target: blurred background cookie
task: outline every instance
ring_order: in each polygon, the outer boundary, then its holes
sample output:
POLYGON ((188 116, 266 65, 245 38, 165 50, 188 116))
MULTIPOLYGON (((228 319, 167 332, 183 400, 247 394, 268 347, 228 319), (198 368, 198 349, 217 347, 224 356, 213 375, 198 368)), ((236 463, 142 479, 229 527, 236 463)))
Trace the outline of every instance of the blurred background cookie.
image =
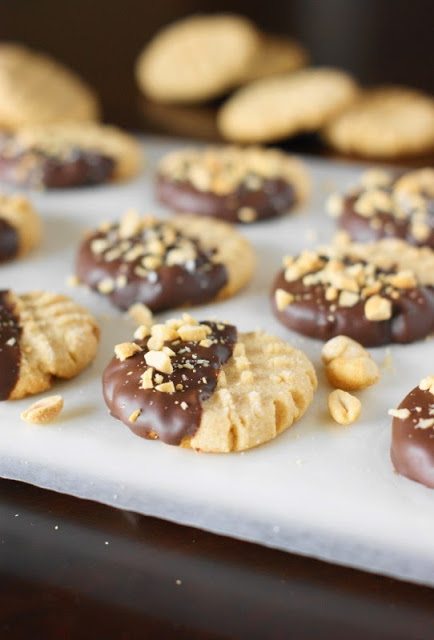
POLYGON ((263 33, 260 37, 255 53, 248 64, 241 80, 241 82, 246 84, 250 82, 270 76, 295 71, 307 65, 309 58, 309 54, 303 45, 294 39, 281 36, 263 33))
POLYGON ((114 305, 125 311, 135 303, 143 303, 153 311, 160 311, 190 304, 199 304, 232 296, 249 282, 253 273, 255 260, 253 250, 249 242, 229 224, 192 215, 166 220, 157 219, 151 216, 140 216, 136 211, 127 211, 119 223, 107 224, 90 233, 79 248, 76 264, 76 271, 79 281, 101 294, 107 296, 114 305))
POLYGON ((29 200, 19 195, 4 195, 0 193, 0 263, 9 260, 25 255, 32 249, 39 244, 41 236, 41 222, 39 216, 34 209, 29 200))
POLYGON ((55 378, 69 379, 79 374, 95 357, 99 340, 99 329, 95 319, 83 308, 66 296, 40 291, 19 295, 11 291, 0 291, 0 400, 17 399, 44 391, 50 388, 55 378))
POLYGON ((359 183, 346 194, 332 194, 328 201, 329 213, 337 219, 339 227, 347 233, 352 240, 359 242, 367 242, 389 237, 401 238, 414 245, 427 246, 434 250, 434 169, 425 168, 398 174, 380 169, 371 169, 362 174, 359 183))
POLYGON ((259 36, 255 27, 249 20, 241 16, 226 14, 210 16, 196 15, 170 25, 157 34, 140 55, 136 67, 136 75, 140 88, 151 98, 165 102, 201 102, 222 94, 238 84, 254 55, 259 43, 259 36))
POLYGON ((142 162, 140 146, 133 137, 115 127, 93 123, 82 123, 68 122, 24 127, 15 133, 0 135, 0 180, 26 186, 41 188, 59 188, 89 185, 131 178, 139 171, 142 162))
POLYGON ((259 80, 240 89, 233 94, 222 107, 218 115, 218 123, 222 135, 229 140, 246 143, 269 142, 286 138, 301 133, 319 130, 335 115, 354 100, 358 91, 355 81, 348 74, 336 69, 316 68, 300 71, 293 74, 281 75, 259 80))
POLYGON ((309 187, 309 180, 307 171, 299 160, 278 150, 256 147, 244 148, 228 147, 208 147, 204 149, 189 148, 169 153, 160 162, 156 178, 156 192, 158 200, 177 212, 189 212, 223 219, 229 222, 238 222, 249 223, 281 215, 287 212, 306 198, 309 187))
POLYGON ((434 150, 434 99, 430 96, 408 88, 400 87, 382 87, 363 93, 358 101, 340 114, 328 124, 324 132, 325 139, 337 150, 344 153, 371 158, 398 158, 402 156, 421 155, 434 150))
POLYGON ((70 120, 84 121, 97 119, 99 115, 99 103, 92 89, 79 78, 74 72, 45 54, 30 49, 21 45, 2 43, 0 47, 0 129, 13 130, 25 125, 70 120))

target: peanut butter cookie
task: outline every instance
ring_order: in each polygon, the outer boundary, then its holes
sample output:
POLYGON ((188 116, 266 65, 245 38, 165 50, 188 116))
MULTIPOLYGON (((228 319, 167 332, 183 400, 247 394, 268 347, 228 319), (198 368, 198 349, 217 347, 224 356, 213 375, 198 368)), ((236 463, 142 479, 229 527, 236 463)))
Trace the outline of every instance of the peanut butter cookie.
POLYGON ((181 319, 176 319, 136 332, 136 341, 115 346, 115 356, 106 368, 103 378, 104 397, 111 414, 125 424, 137 435, 200 451, 221 453, 248 449, 269 441, 285 430, 304 414, 311 402, 317 382, 314 368, 304 353, 278 339, 261 332, 239 334, 235 326, 218 322, 198 322, 185 314, 181 319))
POLYGON ((282 139, 304 132, 316 131, 321 128, 333 117, 354 100, 357 94, 357 86, 351 77, 342 71, 329 68, 313 68, 289 74, 276 76, 259 80, 236 91, 221 108, 218 117, 218 125, 223 136, 229 140, 242 143, 254 143, 269 142, 282 139))
POLYGON ((4 195, 0 194, 0 263, 26 254, 32 249, 39 244, 41 236, 41 223, 38 215, 30 203, 25 197, 18 195, 4 195))
POLYGON ((365 92, 356 103, 340 114, 327 125, 324 132, 325 139, 336 149, 341 152, 371 158, 390 158, 427 153, 434 149, 434 99, 420 92, 402 87, 384 87, 365 92))
POLYGON ((388 237, 397 237, 417 246, 427 246, 434 250, 434 169, 426 168, 396 175, 381 169, 373 169, 366 172, 361 176, 360 184, 342 196, 334 193, 329 200, 329 211, 338 221, 339 226, 354 240, 360 242, 373 241, 388 237))
POLYGON ((397 409, 390 410, 389 414, 393 416, 392 427, 391 459, 396 470, 399 474, 434 489, 434 374, 425 378, 406 396, 397 409))
POLYGON ((0 134, 0 179, 7 182, 39 188, 60 188, 89 185, 130 178, 139 172, 141 164, 141 152, 138 142, 131 136, 116 127, 91 123, 79 123, 69 122, 25 127, 13 134, 0 134))
POLYGON ((245 17, 229 14, 218 15, 196 15, 176 22, 161 30, 145 48, 138 59, 136 67, 136 77, 140 87, 146 95, 160 102, 201 102, 220 95, 239 84, 259 44, 259 35, 253 24, 245 17))
POLYGON ((65 296, 44 292, 35 292, 19 295, 9 291, 0 291, 0 400, 17 399, 44 391, 50 388, 55 378, 69 379, 79 374, 95 357, 99 339, 99 331, 97 323, 87 311, 65 296))
POLYGON ((279 320, 290 329, 311 337, 326 340, 338 335, 345 335, 359 342, 364 346, 378 346, 390 343, 408 343, 424 338, 434 330, 434 252, 427 248, 415 248, 400 240, 387 239, 371 244, 351 244, 321 247, 315 251, 305 251, 296 257, 286 256, 282 270, 275 280, 272 291, 272 302, 274 311, 279 320))
POLYGON ((229 222, 249 223, 281 215, 287 212, 306 198, 309 187, 309 180, 307 172, 302 163, 295 158, 279 150, 256 147, 247 148, 229 147, 209 147, 204 149, 186 149, 172 152, 165 156, 160 163, 156 180, 156 192, 159 200, 176 211, 194 213, 223 219, 229 222))
POLYGON ((79 280, 101 294, 107 296, 115 306, 125 310, 135 303, 143 303, 153 311, 168 309, 190 304, 199 304, 232 296, 250 281, 254 267, 254 252, 248 241, 231 226, 222 222, 197 216, 187 215, 169 220, 163 220, 148 216, 140 216, 136 211, 127 211, 119 223, 104 225, 90 234, 81 245, 76 262, 76 272, 79 280))
POLYGON ((2 43, 0 47, 0 129, 13 130, 29 125, 65 121, 81 121, 96 120, 99 115, 99 105, 94 93, 76 74, 58 62, 46 55, 17 44, 2 43))

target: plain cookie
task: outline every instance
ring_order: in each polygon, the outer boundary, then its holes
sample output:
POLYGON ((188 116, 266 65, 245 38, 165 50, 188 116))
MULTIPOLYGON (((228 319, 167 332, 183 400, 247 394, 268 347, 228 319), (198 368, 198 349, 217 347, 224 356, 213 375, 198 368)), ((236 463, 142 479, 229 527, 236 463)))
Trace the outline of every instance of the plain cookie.
POLYGON ((345 335, 357 341, 366 347, 385 345, 391 343, 408 343, 425 338, 434 331, 434 252, 428 248, 417 248, 397 239, 388 239, 370 244, 347 244, 321 247, 315 251, 304 251, 298 257, 286 256, 283 268, 276 277, 272 290, 272 305, 276 316, 287 327, 302 334, 325 341, 339 335, 345 335))
POLYGON ((328 143, 340 152, 371 158, 390 158, 427 153, 434 149, 434 100, 429 96, 415 90, 402 87, 385 87, 365 92, 357 102, 339 115, 325 127, 324 136, 328 143))
POLYGON ((235 92, 220 109, 218 116, 219 129, 224 137, 235 142, 248 143, 269 142, 289 137, 304 132, 316 131, 321 128, 333 117, 355 99, 358 91, 354 80, 345 72, 329 68, 315 68, 259 80, 235 92))
POLYGON ((95 93, 73 72, 60 63, 46 55, 17 44, 5 44, 0 44, 0 129, 14 130, 27 125, 56 122, 69 120, 83 121, 99 119, 99 105, 95 93))
POLYGON ((10 291, 1 291, 0 296, 0 400, 17 399, 44 391, 50 388, 55 378, 69 379, 79 374, 95 357, 99 340, 99 330, 95 319, 83 308, 67 297, 46 292, 33 292, 28 294, 18 295, 10 291))
POLYGON ((104 397, 111 414, 129 427, 135 434, 148 439, 159 439, 168 444, 191 448, 199 451, 220 453, 245 450, 269 441, 285 430, 301 417, 311 403, 317 383, 313 365, 303 353, 279 339, 260 332, 239 334, 235 326, 217 322, 199 323, 185 314, 181 319, 169 320, 164 324, 154 325, 133 342, 120 344, 115 347, 115 356, 106 368, 103 378, 104 397))
POLYGON ((346 232, 352 240, 359 242, 369 242, 389 237, 396 237, 418 246, 427 246, 434 250, 434 169, 426 168, 402 173, 397 175, 381 169, 372 169, 363 173, 359 183, 345 195, 332 194, 328 200, 329 213, 337 218, 340 228, 346 232))
POLYGON ((139 57, 136 66, 136 79, 142 91, 151 98, 163 102, 201 102, 220 95, 239 84, 259 44, 258 32, 252 23, 244 17, 230 14, 221 14, 212 16, 195 15, 176 22, 161 30, 145 48, 139 57))
POLYGON ((39 244, 41 237, 41 222, 39 216, 34 209, 31 204, 25 197, 18 195, 4 195, 0 194, 0 263, 14 258, 23 256, 39 244))
POLYGON ((11 183, 39 188, 61 188, 96 184, 131 178, 138 173, 142 162, 140 146, 134 138, 116 127, 91 123, 78 123, 71 122, 25 127, 14 134, 0 134, 0 180, 11 183))
POLYGON ((309 57, 305 48, 298 42, 294 39, 276 35, 262 34, 260 43, 249 63, 243 75, 242 83, 245 84, 267 77, 296 71, 307 65, 309 57))
POLYGON ((223 219, 229 222, 238 222, 249 223, 264 219, 282 215, 306 199, 309 188, 309 179, 307 171, 301 161, 279 150, 256 147, 247 148, 229 147, 208 147, 204 149, 184 149, 167 154, 159 164, 156 180, 156 195, 160 201, 175 211, 194 213, 223 219))
POLYGON ((143 303, 154 312, 191 304, 202 304, 212 300, 230 297, 247 284, 252 277, 255 261, 254 252, 249 242, 231 226, 225 223, 197 216, 187 215, 169 220, 163 220, 148 216, 141 217, 136 211, 127 211, 119 223, 102 225, 99 229, 89 234, 80 247, 76 263, 76 273, 80 281, 99 293, 108 297, 115 306, 125 310, 135 303, 143 303))

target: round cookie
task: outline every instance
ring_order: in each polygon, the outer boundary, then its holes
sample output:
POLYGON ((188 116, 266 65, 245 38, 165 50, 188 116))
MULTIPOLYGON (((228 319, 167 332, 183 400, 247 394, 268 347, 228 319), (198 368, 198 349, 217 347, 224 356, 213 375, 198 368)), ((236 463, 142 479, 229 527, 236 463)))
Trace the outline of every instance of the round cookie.
POLYGON ((350 76, 342 71, 329 68, 315 68, 259 80, 235 92, 220 109, 218 116, 218 125, 223 136, 230 140, 242 143, 255 143, 275 141, 300 133, 318 130, 340 111, 352 102, 357 94, 357 86, 350 76))
POLYGON ((39 291, 21 295, 16 294, 11 291, 0 291, 0 400, 17 399, 44 391, 50 388, 54 378, 69 379, 79 374, 95 357, 99 339, 99 330, 96 321, 87 311, 65 296, 39 291))
POLYGON ((424 379, 406 396, 397 409, 388 411, 393 417, 392 428, 391 459, 396 470, 399 474, 424 485, 430 488, 434 488, 434 374, 424 379))
POLYGON ((115 347, 115 356, 106 368, 103 378, 104 397, 111 414, 125 424, 137 435, 200 451, 220 453, 249 449, 271 440, 301 417, 311 403, 317 383, 314 368, 303 352, 295 349, 281 340, 261 332, 239 334, 235 326, 217 322, 199 323, 185 314, 180 320, 175 319, 149 328, 141 327, 136 331, 134 342, 120 344, 115 347))
POLYGON ((151 98, 163 102, 202 102, 220 95, 239 83, 259 43, 258 32, 252 23, 244 17, 230 14, 222 14, 212 16, 196 15, 176 22, 161 30, 145 48, 139 57, 136 66, 136 76, 138 84, 145 94, 151 98))
POLYGON ((228 224, 197 216, 187 215, 169 220, 159 220, 151 216, 140 217, 135 211, 128 211, 119 223, 103 225, 85 239, 79 250, 76 263, 76 272, 80 281, 109 298, 114 305, 125 310, 135 303, 143 303, 154 312, 190 304, 202 304, 212 300, 230 297, 247 284, 253 273, 255 260, 253 249, 247 240, 228 224))
POLYGON ((325 341, 342 334, 354 339, 367 348, 392 343, 408 343, 424 338, 434 330, 434 252, 427 248, 415 248, 400 240, 387 239, 371 244, 353 244, 320 247, 317 251, 305 251, 295 258, 289 256, 284 259, 284 267, 275 280, 272 291, 272 305, 276 316, 287 327, 302 334, 325 341))
POLYGON ((13 130, 29 125, 70 120, 78 121, 97 120, 99 115, 99 105, 94 92, 73 72, 48 56, 17 44, 3 43, 0 47, 0 129, 13 130))
POLYGON ((365 92, 360 99, 328 124, 324 132, 325 139, 336 149, 341 152, 371 158, 390 158, 427 153, 434 149, 434 100, 429 96, 415 90, 402 87, 385 87, 365 92))
POLYGON ((264 78, 275 75, 293 72, 307 65, 309 56, 306 50, 300 43, 293 39, 276 35, 262 34, 260 42, 243 75, 242 83, 245 84, 264 78))
POLYGON ((41 220, 29 201, 25 198, 19 195, 6 195, 0 194, 0 263, 26 254, 32 249, 39 244, 41 237, 41 220))
POLYGON ((39 188, 62 188, 103 183, 115 180, 127 179, 137 174, 141 165, 141 150, 136 140, 116 127, 89 123, 78 123, 70 122, 26 127, 13 134, 0 134, 0 179, 6 182, 39 188))
POLYGON ((306 198, 309 187, 309 180, 307 172, 302 163, 290 155, 275 149, 224 147, 209 147, 204 149, 185 149, 169 153, 160 162, 156 179, 156 193, 159 200, 177 212, 186 212, 224 219, 229 222, 242 222, 247 223, 278 216, 287 212, 306 198))
POLYGON ((337 217, 340 228, 347 232, 352 241, 367 242, 389 237, 396 237, 418 246, 427 246, 434 250, 434 169, 426 168, 407 172, 398 176, 380 169, 369 170, 362 175, 360 184, 343 196, 333 193, 329 200, 330 214, 337 217))

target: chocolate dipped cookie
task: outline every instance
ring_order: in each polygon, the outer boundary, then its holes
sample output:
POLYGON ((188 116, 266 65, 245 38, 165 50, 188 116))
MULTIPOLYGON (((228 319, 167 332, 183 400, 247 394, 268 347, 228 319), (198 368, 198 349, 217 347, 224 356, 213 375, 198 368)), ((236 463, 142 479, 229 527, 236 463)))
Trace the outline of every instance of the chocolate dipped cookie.
POLYGON ((0 263, 8 261, 26 254, 39 243, 41 236, 41 223, 38 215, 28 200, 20 195, 4 195, 0 194, 0 263))
POLYGON ((254 254, 249 242, 228 224, 195 216, 183 216, 177 219, 164 220, 149 216, 142 217, 134 211, 128 211, 119 223, 107 224, 90 233, 79 248, 76 264, 76 273, 80 281, 99 293, 108 297, 114 305, 121 309, 126 310, 136 303, 143 303, 154 312, 190 304, 200 304, 232 296, 250 280, 254 267, 254 254))
POLYGON ((39 188, 62 188, 92 185, 131 178, 139 171, 141 164, 141 152, 138 144, 133 137, 115 127, 90 123, 76 123, 75 122, 28 126, 15 133, 4 133, 0 135, 0 180, 28 187, 39 188))
POLYGON ((329 213, 337 218, 340 228, 347 232, 351 239, 358 242, 369 242, 388 237, 396 237, 418 246, 427 246, 434 250, 434 169, 427 168, 408 172, 398 175, 379 169, 369 170, 362 175, 360 183, 344 195, 332 194, 328 202, 329 213))
POLYGON ((256 147, 245 148, 229 147, 210 147, 203 149, 185 149, 169 153, 160 162, 156 178, 156 195, 161 202, 177 212, 186 212, 219 218, 231 222, 249 223, 285 214, 305 199, 309 189, 309 180, 307 172, 302 163, 293 157, 279 150, 256 147))
POLYGON ((396 470, 399 474, 424 485, 430 488, 434 488, 434 375, 425 378, 406 396, 397 409, 390 410, 389 414, 393 416, 392 427, 391 460, 396 470))
POLYGON ((186 314, 179 319, 170 320, 165 323, 137 329, 134 341, 115 345, 115 355, 104 372, 103 381, 104 398, 111 414, 122 422, 138 436, 205 452, 227 452, 248 449, 270 440, 289 427, 303 415, 311 402, 317 382, 313 366, 305 355, 279 339, 260 332, 241 334, 235 326, 219 322, 198 322, 186 314))
POLYGON ((345 335, 359 342, 367 348, 392 343, 408 343, 424 338, 434 330, 434 252, 427 248, 416 248, 400 240, 387 239, 371 244, 339 244, 321 247, 314 251, 304 251, 297 257, 287 256, 283 262, 283 268, 278 274, 272 287, 272 304, 275 315, 287 327, 302 334, 325 341, 337 335, 345 335))
POLYGON ((99 340, 99 330, 96 321, 87 311, 67 297, 42 291, 19 295, 9 291, 0 291, 0 400, 17 399, 49 389, 56 378, 69 379, 79 374, 95 357, 99 340))

